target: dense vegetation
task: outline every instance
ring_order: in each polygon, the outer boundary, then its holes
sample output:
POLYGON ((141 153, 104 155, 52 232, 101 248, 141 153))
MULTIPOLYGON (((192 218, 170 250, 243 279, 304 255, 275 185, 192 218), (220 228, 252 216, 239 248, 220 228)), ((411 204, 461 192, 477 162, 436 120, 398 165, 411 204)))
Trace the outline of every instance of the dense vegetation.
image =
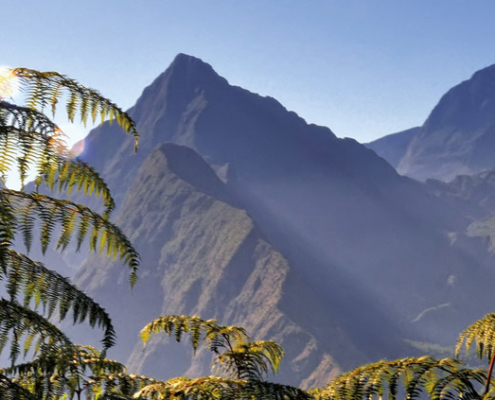
POLYGON ((252 341, 242 327, 221 325, 216 321, 187 316, 162 316, 142 329, 142 339, 146 343, 152 335, 163 333, 181 341, 187 335, 195 352, 202 345, 213 354, 213 368, 215 375, 197 378, 179 377, 164 382, 128 373, 123 364, 106 358, 106 350, 115 344, 115 334, 110 317, 101 306, 56 272, 14 249, 14 240, 20 236, 28 251, 34 239, 39 239, 43 252, 52 241, 62 250, 74 239, 78 249, 86 239, 92 251, 106 252, 107 256, 121 259, 129 268, 131 286, 136 282, 139 256, 127 238, 109 219, 115 204, 106 184, 96 171, 79 159, 72 157, 63 140, 62 132, 45 113, 54 114, 62 102, 69 120, 116 119, 126 132, 135 136, 137 146, 138 133, 132 119, 114 104, 95 91, 82 86, 73 80, 54 72, 43 73, 27 69, 16 69, 0 77, 0 173, 4 184, 0 190, 0 279, 3 286, 0 301, 0 352, 10 358, 10 365, 0 370, 0 398, 5 399, 221 399, 356 399, 386 396, 390 398, 403 397, 410 399, 425 396, 435 399, 466 398, 478 399, 495 397, 495 388, 491 381, 495 352, 495 315, 489 315, 474 324, 461 334, 456 350, 456 357, 465 345, 467 352, 475 342, 479 357, 490 359, 489 370, 469 368, 457 359, 411 358, 365 365, 334 379, 327 387, 306 392, 296 387, 267 382, 266 375, 276 372, 283 355, 283 348, 274 341, 252 341), (86 322, 103 330, 101 350, 75 343, 51 321, 56 316, 60 321, 71 317, 74 323, 86 322), (62 200, 55 195, 75 191, 101 198, 104 205, 102 214, 69 200, 62 200), (4 182, 9 175, 17 172, 23 185, 30 170, 34 171, 36 192, 7 189, 4 182), (25 102, 22 106, 9 99, 15 81, 22 87, 25 102), (42 186, 49 188, 53 196, 41 194, 36 190, 42 186))

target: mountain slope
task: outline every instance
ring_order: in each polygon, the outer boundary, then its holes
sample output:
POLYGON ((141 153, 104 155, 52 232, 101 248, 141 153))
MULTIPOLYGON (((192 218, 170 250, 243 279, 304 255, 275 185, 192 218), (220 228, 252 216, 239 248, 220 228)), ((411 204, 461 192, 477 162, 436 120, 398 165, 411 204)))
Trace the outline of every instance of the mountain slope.
POLYGON ((126 273, 117 263, 107 262, 103 267, 94 259, 89 260, 76 278, 77 283, 107 307, 116 324, 119 340, 119 357, 123 359, 130 356, 129 368, 134 371, 168 378, 181 374, 209 374, 208 361, 200 357, 200 363, 191 363, 191 353, 162 337, 155 337, 147 347, 146 354, 137 339, 139 329, 157 316, 168 314, 187 314, 220 319, 223 323, 242 324, 259 337, 279 340, 287 349, 287 365, 280 370, 284 381, 323 385, 330 376, 352 365, 349 360, 365 360, 339 326, 329 308, 322 313, 311 292, 302 281, 297 282, 297 290, 290 289, 294 284, 290 265, 265 239, 245 211, 232 206, 224 185, 205 162, 190 149, 172 144, 160 145, 147 158, 130 189, 116 222, 126 231, 142 255, 144 268, 133 295, 129 297, 126 273), (296 304, 302 295, 308 304, 314 303, 312 310, 318 321, 302 325, 293 311, 283 311, 285 303, 296 304), (321 335, 314 335, 315 325, 332 337, 332 341, 322 340, 321 335), (133 315, 133 321, 129 324, 129 315, 133 315))
POLYGON ((495 65, 478 71, 468 80, 463 82, 449 90, 441 99, 418 132, 414 136, 404 152, 403 144, 396 141, 394 135, 390 135, 373 142, 368 145, 392 164, 397 167, 399 173, 421 180, 432 178, 448 181, 453 179, 458 175, 467 175, 479 173, 495 166, 495 65), (399 162, 396 158, 402 154, 399 162))
POLYGON ((456 203, 465 210, 462 214, 470 215, 472 219, 477 219, 485 217, 495 212, 495 167, 489 170, 476 175, 460 175, 448 183, 434 179, 430 179, 425 182, 429 191, 435 195, 447 199, 456 203))
POLYGON ((417 134, 421 131, 421 127, 417 127, 386 136, 369 143, 364 144, 366 147, 371 149, 386 160, 395 168, 397 167, 407 151, 408 147, 417 134))

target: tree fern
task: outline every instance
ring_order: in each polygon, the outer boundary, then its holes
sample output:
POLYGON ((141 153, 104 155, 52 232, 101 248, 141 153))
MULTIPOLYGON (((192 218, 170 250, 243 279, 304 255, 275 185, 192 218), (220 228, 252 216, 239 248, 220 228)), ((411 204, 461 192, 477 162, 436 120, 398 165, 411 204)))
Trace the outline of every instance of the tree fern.
POLYGON ((79 376, 75 372, 71 377, 62 379, 63 368, 87 371, 123 374, 123 367, 88 348, 75 347, 63 332, 48 320, 56 314, 61 320, 71 315, 74 323, 86 321, 92 326, 100 326, 104 331, 102 343, 104 351, 115 343, 115 332, 109 316, 104 309, 59 274, 13 249, 13 242, 19 235, 29 251, 33 240, 39 239, 43 253, 52 242, 63 251, 72 239, 79 249, 85 240, 89 241, 91 250, 122 260, 129 268, 131 286, 136 281, 139 256, 125 235, 108 219, 115 205, 106 183, 92 167, 73 156, 66 145, 64 132, 45 114, 49 112, 53 117, 60 106, 64 109, 68 119, 73 122, 78 118, 84 123, 88 120, 95 122, 97 118, 116 120, 126 132, 134 136, 136 147, 139 134, 131 118, 117 106, 94 90, 84 87, 74 80, 55 72, 44 72, 23 68, 18 68, 0 76, 0 177, 3 184, 0 188, 0 279, 4 284, 7 298, 0 298, 0 353, 6 348, 14 365, 8 370, 4 370, 0 376, 0 398, 32 398, 29 393, 42 393, 48 397, 48 388, 58 387, 47 399, 71 393, 72 381, 79 376), (74 191, 102 198, 104 211, 101 215, 82 205, 37 192, 42 184, 52 192, 70 194, 74 191), (7 94, 12 76, 17 76, 26 104, 15 104, 1 95, 7 94), (5 182, 11 174, 18 174, 22 184, 21 190, 6 189, 5 182), (23 189, 29 171, 34 169, 36 192, 27 193, 23 189), (33 361, 18 366, 14 364, 21 354, 37 356, 33 361), (39 227, 39 238, 34 237, 35 226, 39 227))
POLYGON ((477 321, 461 333, 456 346, 455 351, 456 356, 458 356, 463 345, 465 345, 466 353, 468 353, 474 342, 476 345, 476 353, 480 359, 487 357, 489 361, 489 368, 485 386, 485 393, 488 393, 490 389, 491 378, 495 362, 495 314, 487 314, 485 317, 477 321))
POLYGON ((66 278, 57 273, 46 268, 43 264, 35 262, 24 255, 9 249, 8 253, 10 268, 4 278, 6 285, 6 289, 11 301, 17 301, 21 295, 25 307, 30 305, 35 298, 34 310, 41 306, 44 314, 49 318, 58 310, 59 319, 64 319, 68 311, 72 310, 73 323, 78 323, 88 320, 92 326, 102 327, 105 331, 102 343, 104 349, 111 347, 115 342, 115 332, 110 317, 100 305, 76 287, 66 278))
POLYGON ((137 149, 137 139, 139 136, 134 121, 114 103, 104 97, 98 91, 80 85, 77 81, 55 72, 42 72, 35 70, 24 68, 17 68, 12 70, 20 81, 21 90, 26 94, 26 102, 29 107, 45 113, 48 107, 54 117, 59 102, 65 98, 65 103, 66 113, 70 121, 73 122, 78 114, 81 122, 86 123, 89 118, 95 123, 99 116, 101 122, 108 118, 112 124, 114 118, 121 125, 126 132, 132 134, 136 139, 135 143, 137 149))
POLYGON ((4 369, 0 373, 7 377, 14 377, 21 386, 34 392, 39 400, 61 398, 65 394, 68 399, 125 398, 130 399, 133 394, 147 385, 158 382, 150 378, 126 373, 125 367, 119 362, 105 358, 98 350, 89 346, 72 346, 70 347, 60 347, 56 351, 44 354, 28 362, 4 369), (32 387, 32 382, 39 382, 36 388, 32 387))
POLYGON ((157 318, 142 329, 141 336, 145 344, 152 334, 164 333, 180 342, 184 334, 190 334, 192 347, 196 351, 200 343, 204 343, 206 348, 215 354, 211 368, 221 376, 210 376, 193 379, 184 377, 180 378, 175 378, 165 382, 156 382, 146 386, 135 394, 135 398, 144 399, 186 399, 190 400, 211 399, 257 399, 276 400, 309 399, 309 395, 302 390, 291 386, 274 384, 263 380, 270 371, 276 373, 284 353, 280 344, 272 341, 251 341, 245 330, 241 327, 220 325, 216 320, 204 320, 198 317, 170 315, 157 318))
POLYGON ((14 234, 19 227, 22 231, 25 243, 30 243, 32 239, 32 221, 38 219, 41 223, 40 242, 42 251, 45 252, 49 243, 51 242, 55 227, 59 224, 63 229, 58 241, 58 247, 65 248, 73 236, 77 236, 77 247, 79 248, 86 237, 88 237, 91 251, 102 251, 106 249, 109 256, 118 257, 127 264, 130 270, 131 285, 135 283, 137 269, 139 265, 139 256, 130 242, 117 226, 110 222, 106 216, 96 213, 87 207, 68 200, 62 200, 37 193, 26 193, 7 189, 3 189, 0 193, 0 202, 3 198, 10 206, 14 216, 6 222, 6 227, 14 234), (19 216, 22 225, 18 223, 19 216))
POLYGON ((160 400, 230 400, 234 399, 245 400, 251 399, 270 400, 310 400, 310 394, 296 387, 268 382, 255 382, 247 380, 229 379, 216 376, 207 376, 205 377, 193 378, 181 377, 172 379, 166 382, 157 382, 146 386, 142 389, 135 393, 134 398, 143 400, 147 399, 160 400))
POLYGON ((171 315, 161 317, 153 321, 142 329, 141 336, 145 344, 152 333, 162 332, 180 341, 184 333, 190 333, 193 350, 196 351, 200 343, 204 342, 207 348, 215 354, 213 365, 215 369, 221 371, 231 377, 242 379, 259 379, 270 371, 277 371, 279 363, 284 354, 280 345, 274 342, 268 341, 251 342, 249 337, 242 327, 219 325, 216 320, 204 320, 196 316, 192 317, 185 315, 171 315))
POLYGON ((434 400, 461 398, 466 399, 482 399, 477 390, 487 377, 484 370, 465 368, 459 360, 447 359, 436 360, 428 356, 419 358, 408 358, 391 361, 383 361, 362 366, 341 375, 335 379, 326 387, 313 393, 316 400, 357 399, 387 398, 394 400, 400 395, 404 398, 412 400, 427 397, 434 400))

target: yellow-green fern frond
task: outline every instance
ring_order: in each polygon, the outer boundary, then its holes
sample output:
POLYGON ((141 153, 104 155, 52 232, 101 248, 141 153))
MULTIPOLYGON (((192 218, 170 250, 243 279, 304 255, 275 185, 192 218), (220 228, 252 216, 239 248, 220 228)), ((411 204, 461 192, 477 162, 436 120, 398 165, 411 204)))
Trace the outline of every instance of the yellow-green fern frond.
POLYGON ((137 390, 153 382, 152 380, 126 379, 125 367, 119 362, 105 358, 99 351, 89 346, 74 345, 70 347, 60 347, 49 353, 42 354, 29 362, 15 365, 0 372, 9 377, 16 377, 17 381, 27 388, 35 377, 37 383, 36 387, 32 389, 37 398, 57 399, 65 394, 69 399, 78 398, 83 394, 85 398, 92 399, 111 392, 129 396, 137 390), (129 385, 130 393, 126 385, 122 383, 125 379, 127 383, 133 382, 129 385))
POLYGON ((434 400, 454 398, 473 399, 481 399, 482 396, 478 394, 477 389, 484 383, 487 373, 483 370, 475 370, 464 368, 462 363, 457 360, 447 358, 439 360, 426 356, 419 358, 408 358, 391 361, 380 361, 376 363, 362 366, 354 370, 339 376, 325 388, 314 393, 315 400, 324 400, 350 399, 354 400, 375 398, 379 399, 386 398, 395 400, 399 394, 409 400, 418 399, 424 396, 434 400))
POLYGON ((115 398, 119 399, 123 398, 128 399, 133 398, 133 395, 140 390, 149 385, 153 385, 162 382, 143 375, 123 373, 119 373, 117 374, 109 374, 102 380, 103 388, 106 398, 112 399, 115 398))
POLYGON ((157 318, 141 330, 141 338, 145 344, 151 335, 161 332, 173 337, 180 342, 184 333, 190 333, 192 346, 195 351, 200 342, 204 342, 207 349, 216 354, 212 368, 223 373, 232 378, 251 380, 262 380, 264 376, 270 372, 276 373, 284 353, 281 345, 273 341, 251 341, 244 328, 236 326, 227 326, 219 325, 217 320, 204 320, 196 316, 178 315, 170 315, 157 318))
POLYGON ((221 400, 244 399, 283 400, 309 400, 311 395, 296 387, 265 382, 255 382, 247 380, 226 379, 214 376, 207 376, 193 379, 185 377, 175 378, 165 382, 159 382, 147 386, 134 395, 134 399, 165 400, 221 400))
POLYGON ((3 400, 39 400, 39 397, 37 397, 32 393, 21 385, 16 378, 10 378, 0 373, 0 398, 3 400))
MULTIPOLYGON (((7 228, 15 233, 15 229, 20 228, 23 232, 26 240, 26 232, 30 232, 33 219, 39 220, 41 224, 40 238, 42 251, 45 252, 58 224, 63 228, 58 239, 58 246, 63 248, 69 243, 73 236, 77 236, 77 245, 79 249, 87 235, 89 240, 91 251, 101 252, 106 249, 108 256, 118 257, 130 268, 130 283, 134 284, 137 278, 137 270, 140 261, 140 257, 130 242, 117 226, 110 222, 106 217, 93 212, 90 208, 80 205, 68 200, 61 200, 37 193, 26 193, 5 189, 0 192, 0 200, 9 203, 19 218, 13 221, 9 219, 5 225, 6 237, 10 237, 7 228)), ((0 218, 0 235, 2 231, 2 222, 0 218)))
POLYGON ((248 380, 263 380, 264 376, 271 372, 275 374, 278 370, 280 362, 285 354, 282 347, 279 343, 272 341, 254 341, 256 342, 239 343, 215 357, 214 366, 218 372, 224 373, 229 377, 248 380))
POLYGON ((106 184, 96 171, 82 160, 73 158, 65 143, 61 131, 54 123, 41 113, 35 110, 0 101, 0 175, 5 176, 17 165, 21 181, 23 184, 31 167, 35 167, 36 172, 35 182, 38 188, 43 182, 53 192, 56 186, 59 192, 64 191, 70 194, 75 188, 87 195, 102 196, 105 208, 105 214, 109 215, 115 206, 114 201, 106 184))
POLYGON ((222 349, 229 350, 234 346, 249 342, 250 339, 244 328, 237 326, 227 326, 219 325, 214 321, 206 321, 205 328, 205 340, 209 349, 218 355, 222 349))
POLYGON ((475 342, 477 355, 481 358, 487 357, 489 359, 491 358, 495 349, 495 314, 491 314, 488 314, 484 317, 468 327, 460 335, 455 350, 456 357, 458 356, 463 345, 464 345, 466 349, 467 354, 475 342))
POLYGON ((58 328, 36 312, 15 302, 4 299, 0 299, 0 351, 1 353, 10 340, 10 349, 9 356, 14 363, 21 351, 21 344, 23 339, 30 338, 36 340, 34 351, 35 353, 52 351, 60 345, 71 346, 72 344, 66 335, 58 328))
POLYGON ((116 119, 126 132, 133 135, 137 147, 138 134, 134 123, 126 113, 96 91, 85 87, 73 80, 55 72, 41 72, 23 68, 11 70, 11 75, 0 77, 0 175, 0 269, 0 278, 9 299, 0 298, 0 352, 7 348, 13 364, 21 353, 35 358, 31 361, 0 372, 0 399, 70 400, 83 395, 88 399, 130 399, 130 394, 155 381, 136 378, 126 375, 122 364, 105 358, 105 350, 115 342, 115 332, 109 317, 99 305, 60 275, 12 249, 15 238, 20 234, 28 251, 38 228, 42 252, 46 251, 48 244, 54 241, 62 251, 74 237, 79 249, 84 240, 88 240, 92 251, 106 251, 108 257, 119 258, 129 267, 131 286, 135 282, 139 256, 125 235, 108 220, 115 205, 105 182, 92 167, 73 157, 66 145, 65 136, 58 126, 45 115, 48 110, 54 115, 60 104, 64 108, 70 121, 80 118, 81 122, 111 119, 116 119), (90 347, 74 346, 64 334, 47 319, 56 314, 61 320, 72 314, 73 323, 87 321, 93 327, 98 326, 104 329, 103 354, 90 347), (36 190, 42 185, 54 192, 70 194, 75 191, 102 198, 105 212, 101 215, 84 206, 37 193, 24 193, 24 182, 34 169, 36 190), (13 104, 6 100, 13 75, 17 76, 26 101, 24 105, 13 104), (21 191, 7 189, 4 182, 17 171, 22 185, 21 191))
POLYGON ((58 192, 66 192, 70 195, 74 188, 88 196, 103 197, 105 210, 104 215, 108 217, 115 207, 114 201, 110 193, 108 186, 98 173, 90 166, 80 159, 66 159, 60 158, 58 162, 55 178, 53 182, 52 191, 55 185, 58 185, 58 192))
POLYGON ((140 333, 141 338, 145 344, 149 339, 151 335, 161 332, 173 337, 180 343, 183 333, 191 333, 191 343, 194 351, 196 351, 202 339, 203 332, 208 323, 215 325, 217 320, 206 321, 196 316, 178 315, 166 315, 158 318, 145 326, 140 333))
POLYGON ((136 129, 134 121, 114 103, 104 97, 97 91, 80 85, 77 81, 55 72, 42 72, 25 68, 16 68, 13 71, 20 81, 21 90, 25 93, 27 97, 26 102, 29 107, 44 112, 48 106, 54 115, 59 102, 65 99, 65 106, 68 119, 73 123, 77 114, 82 122, 86 123, 89 117, 94 123, 99 115, 102 123, 108 117, 111 123, 115 119, 124 130, 134 136, 136 148, 139 135, 136 129))
POLYGON ((103 308, 90 297, 76 287, 66 278, 54 271, 47 269, 43 264, 35 262, 24 255, 9 249, 6 255, 8 258, 7 262, 9 266, 7 272, 3 278, 6 283, 6 289, 11 301, 17 301, 21 295, 25 306, 28 307, 33 299, 35 303, 33 309, 36 310, 40 304, 48 319, 58 310, 58 316, 60 320, 64 319, 69 311, 72 310, 72 318, 74 323, 81 323, 87 320, 92 327, 101 327, 104 331, 102 342, 103 348, 107 349, 115 344, 115 332, 109 316, 103 308))

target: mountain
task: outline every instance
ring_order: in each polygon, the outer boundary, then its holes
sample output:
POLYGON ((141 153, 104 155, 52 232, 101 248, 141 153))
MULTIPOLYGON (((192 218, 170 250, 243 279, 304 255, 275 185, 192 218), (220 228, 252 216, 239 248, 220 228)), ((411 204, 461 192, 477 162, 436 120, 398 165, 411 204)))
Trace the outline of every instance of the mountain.
POLYGON ((399 175, 385 160, 352 139, 339 139, 327 128, 309 124, 274 100, 229 84, 206 63, 191 56, 181 55, 146 89, 130 112, 142 134, 139 152, 134 156, 132 140, 121 141, 116 128, 107 123, 89 133, 82 157, 101 172, 114 194, 119 205, 116 222, 124 229, 143 256, 141 277, 131 298, 125 274, 118 265, 91 256, 78 271, 75 282, 109 309, 118 329, 119 343, 117 358, 128 361, 140 371, 171 376, 191 372, 205 373, 204 366, 193 367, 181 357, 184 352, 157 341, 157 352, 143 356, 136 335, 144 324, 163 313, 197 313, 246 326, 257 337, 282 341, 287 351, 286 366, 281 370, 280 380, 307 387, 324 384, 334 373, 369 360, 402 356, 410 351, 404 339, 451 344, 459 331, 491 309, 494 298, 490 285, 493 259, 485 238, 467 234, 472 218, 463 215, 455 202, 431 194, 423 184, 399 175), (167 365, 159 367, 162 347, 171 356, 167 365))
POLYGON ((477 72, 469 79, 452 88, 442 97, 421 128, 386 136, 366 145, 397 168, 400 174, 423 180, 434 178, 446 181, 452 180, 458 175, 467 175, 476 174, 495 167, 495 64, 477 72))
POLYGON ((447 183, 439 180, 429 179, 425 182, 429 191, 436 196, 441 197, 455 203, 457 207, 464 208, 463 214, 468 215, 474 220, 478 220, 488 216, 495 212, 495 167, 479 174, 473 175, 459 175, 451 181, 447 183))
POLYGON ((108 261, 103 266, 94 258, 81 270, 76 279, 80 286, 107 306, 117 324, 120 356, 129 357, 128 368, 152 375, 159 373, 162 378, 177 376, 178 370, 187 374, 209 374, 207 359, 199 365, 191 364, 192 353, 163 337, 154 337, 148 345, 146 353, 136 339, 140 328, 159 315, 178 314, 200 315, 206 318, 217 318, 224 323, 241 324, 259 337, 279 340, 287 348, 290 365, 281 370, 284 381, 305 383, 309 385, 322 384, 330 377, 352 365, 351 360, 366 360, 339 325, 330 307, 323 311, 311 290, 297 275, 284 257, 271 246, 246 212, 233 205, 225 185, 202 158, 189 148, 172 144, 159 145, 147 158, 130 188, 117 222, 125 231, 130 232, 130 239, 141 250, 143 267, 140 280, 131 295, 118 295, 111 289, 116 281, 121 291, 128 292, 126 274, 120 265, 108 261), (307 316, 300 308, 301 296, 313 312, 307 316), (132 326, 129 323, 129 315, 133 316, 132 326), (327 340, 324 335, 331 335, 332 341, 327 340))
POLYGON ((397 168, 401 160, 404 156, 411 142, 420 131, 421 127, 416 127, 393 134, 387 135, 387 136, 366 144, 366 146, 376 152, 381 157, 388 161, 394 168, 397 168))

